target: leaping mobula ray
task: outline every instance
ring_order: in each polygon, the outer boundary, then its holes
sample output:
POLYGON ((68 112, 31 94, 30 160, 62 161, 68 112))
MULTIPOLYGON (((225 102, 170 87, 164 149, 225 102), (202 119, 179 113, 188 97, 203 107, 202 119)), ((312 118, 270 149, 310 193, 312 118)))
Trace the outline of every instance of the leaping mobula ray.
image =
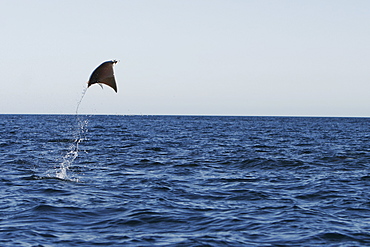
POLYGON ((113 65, 117 63, 117 61, 115 60, 110 60, 112 61, 108 61, 104 62, 95 69, 92 73, 88 82, 87 81, 89 87, 94 84, 98 83, 99 85, 103 84, 107 85, 115 90, 116 94, 117 92, 117 87, 114 75, 113 66, 113 65))

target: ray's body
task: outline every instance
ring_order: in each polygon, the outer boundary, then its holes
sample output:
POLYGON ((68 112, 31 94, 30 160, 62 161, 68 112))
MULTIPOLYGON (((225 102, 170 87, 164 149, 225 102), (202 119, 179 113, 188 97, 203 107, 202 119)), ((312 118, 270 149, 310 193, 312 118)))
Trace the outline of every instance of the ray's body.
POLYGON ((117 87, 114 75, 113 66, 113 65, 117 63, 117 61, 115 60, 110 60, 112 61, 108 61, 104 62, 93 71, 88 82, 88 87, 89 87, 94 84, 98 83, 99 84, 104 84, 109 86, 114 89, 117 94, 117 87))

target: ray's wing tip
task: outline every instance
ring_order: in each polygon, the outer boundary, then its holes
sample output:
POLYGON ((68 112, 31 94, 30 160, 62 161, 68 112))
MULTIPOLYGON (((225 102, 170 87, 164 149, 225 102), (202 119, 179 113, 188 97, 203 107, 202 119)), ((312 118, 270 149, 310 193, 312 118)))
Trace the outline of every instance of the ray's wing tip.
MULTIPOLYGON (((112 64, 114 65, 119 62, 120 62, 120 60, 116 60, 115 59, 111 60, 112 64)), ((114 88, 112 87, 117 94, 118 92, 118 90, 115 86, 114 88)))

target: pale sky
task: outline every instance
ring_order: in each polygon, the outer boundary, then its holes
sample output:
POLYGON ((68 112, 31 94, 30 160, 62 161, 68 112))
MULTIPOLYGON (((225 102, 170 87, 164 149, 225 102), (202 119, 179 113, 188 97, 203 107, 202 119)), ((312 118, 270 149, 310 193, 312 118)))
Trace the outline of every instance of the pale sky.
POLYGON ((113 59, 120 60, 115 66, 118 94, 108 87, 100 88, 97 84, 89 88, 81 104, 79 113, 96 114, 125 114, 232 115, 259 116, 263 115, 300 116, 370 116, 370 0, 159 0, 118 0, 114 1, 72 0, 55 1, 51 0, 0 0, 1 37, 0 42, 0 68, 2 73, 0 96, 0 113, 32 113, 73 114, 91 72, 102 62, 113 59))

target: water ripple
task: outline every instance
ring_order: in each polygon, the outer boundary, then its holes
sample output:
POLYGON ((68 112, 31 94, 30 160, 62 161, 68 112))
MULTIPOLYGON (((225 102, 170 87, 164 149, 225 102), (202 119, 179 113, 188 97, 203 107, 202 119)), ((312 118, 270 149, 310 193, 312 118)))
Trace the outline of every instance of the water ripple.
POLYGON ((70 127, 77 124, 75 116, 2 115, 0 119, 1 132, 0 153, 0 184, 2 188, 0 246, 265 246, 370 246, 370 194, 368 189, 370 185, 369 167, 370 149, 369 120, 365 118, 301 118, 257 117, 101 116, 80 116, 79 120, 91 126, 83 125, 83 134, 76 150, 76 128, 70 127), (65 176, 57 177, 63 163, 65 176), (66 155, 71 151, 75 152, 71 159, 66 155))

